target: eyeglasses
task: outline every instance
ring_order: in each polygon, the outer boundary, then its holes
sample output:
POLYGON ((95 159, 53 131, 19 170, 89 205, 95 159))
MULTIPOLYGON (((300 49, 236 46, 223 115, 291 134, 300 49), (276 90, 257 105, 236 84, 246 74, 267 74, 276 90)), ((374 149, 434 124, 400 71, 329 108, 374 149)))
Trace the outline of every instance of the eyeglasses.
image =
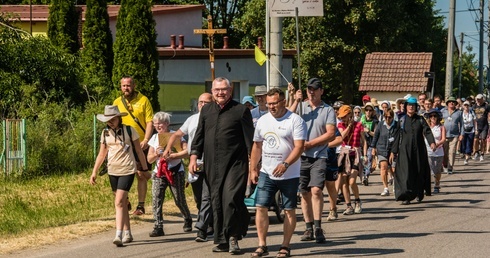
POLYGON ((227 88, 215 88, 211 90, 215 93, 224 92, 228 92, 229 90, 228 86, 227 88))
POLYGON ((276 101, 278 102, 270 102, 265 105, 269 106, 275 106, 279 104, 281 102, 285 100, 283 99, 281 100, 276 101))

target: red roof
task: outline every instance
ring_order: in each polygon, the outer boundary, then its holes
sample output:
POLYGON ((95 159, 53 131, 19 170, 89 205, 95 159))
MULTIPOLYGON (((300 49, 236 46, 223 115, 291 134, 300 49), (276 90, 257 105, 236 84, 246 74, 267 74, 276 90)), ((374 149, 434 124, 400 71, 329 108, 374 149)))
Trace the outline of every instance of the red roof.
POLYGON ((386 91, 409 92, 422 92, 427 90, 428 80, 423 74, 430 71, 432 59, 432 53, 386 52, 375 52, 366 55, 359 87, 359 91, 386 91))
MULTIPOLYGON (((205 9, 205 5, 155 5, 151 8, 154 14, 169 13, 174 13, 193 10, 201 10, 205 9)), ((0 12, 5 13, 14 13, 16 18, 20 18, 22 22, 23 21, 30 21, 30 5, 0 5, 0 12)), ((49 14, 49 5, 32 5, 32 21, 47 21, 49 14)), ((116 18, 120 8, 120 5, 108 5, 108 12, 110 20, 116 18)), ((86 5, 78 5, 76 6, 82 10, 82 18, 84 21, 86 5)))

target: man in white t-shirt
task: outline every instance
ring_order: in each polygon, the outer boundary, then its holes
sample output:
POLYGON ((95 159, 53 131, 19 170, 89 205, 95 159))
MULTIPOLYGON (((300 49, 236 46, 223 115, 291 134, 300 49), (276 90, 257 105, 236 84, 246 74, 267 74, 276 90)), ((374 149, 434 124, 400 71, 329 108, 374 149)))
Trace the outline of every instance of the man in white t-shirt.
MULTIPOLYGON (((212 233, 213 214, 210 199, 209 189, 204 180, 205 174, 201 169, 198 179, 194 182, 191 183, 197 208, 199 211, 197 220, 195 227, 198 231, 195 241, 200 242, 206 242, 208 233, 212 233)), ((188 134, 188 150, 190 155, 191 146, 199 121, 199 112, 189 117, 184 123, 169 139, 166 150, 164 151, 163 156, 165 157, 171 153, 170 149, 174 141, 188 134)), ((213 101, 211 93, 204 93, 199 96, 198 103, 198 111, 200 112, 203 106, 213 101)), ((201 168, 203 163, 201 159, 196 162, 201 168)))
POLYGON ((301 163, 299 159, 303 150, 307 135, 306 124, 300 116, 286 109, 285 93, 280 88, 273 88, 267 92, 266 102, 270 112, 264 115, 257 122, 254 134, 254 143, 251 154, 250 163, 250 177, 253 183, 258 185, 256 189, 256 222, 259 244, 252 256, 262 256, 268 254, 266 239, 269 225, 268 209, 271 205, 277 191, 281 191, 285 215, 283 239, 279 253, 285 257, 290 255, 290 241, 296 226, 296 198, 298 189, 301 163), (262 166, 259 173, 258 163, 262 157, 262 166))

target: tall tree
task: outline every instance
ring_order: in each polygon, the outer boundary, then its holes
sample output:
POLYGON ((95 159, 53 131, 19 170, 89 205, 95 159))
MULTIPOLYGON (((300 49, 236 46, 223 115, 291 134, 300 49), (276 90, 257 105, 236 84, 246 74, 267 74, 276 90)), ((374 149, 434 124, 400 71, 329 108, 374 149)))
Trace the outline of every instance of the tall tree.
POLYGON ((83 83, 89 92, 97 95, 103 98, 108 96, 112 89, 112 84, 111 80, 114 57, 112 37, 109 25, 109 18, 107 10, 107 0, 87 0, 84 26, 83 27, 83 43, 84 47, 82 51, 83 83))
POLYGON ((54 45, 59 47, 71 53, 77 53, 80 47, 78 38, 79 18, 79 10, 77 10, 73 1, 59 0, 52 0, 49 8, 48 27, 48 37, 54 45))
MULTIPOLYGON (((443 56, 445 37, 441 18, 433 10, 433 0, 414 0, 396 1, 382 0, 362 1, 340 0, 324 1, 324 17, 300 17, 301 77, 305 79, 312 77, 320 77, 328 87, 326 91, 327 98, 334 99, 340 98, 349 103, 361 95, 357 90, 364 59, 366 54, 375 51, 396 51, 433 52, 435 57, 433 62, 436 73, 441 75, 444 64, 439 57, 443 56)), ((265 3, 260 0, 251 0, 244 9, 244 15, 235 20, 234 27, 243 34, 241 47, 251 47, 258 36, 265 36, 265 3)), ((283 38, 284 48, 296 48, 296 31, 294 19, 290 18, 284 18, 283 38)))
POLYGON ((158 58, 155 25, 151 10, 151 0, 122 0, 117 22, 116 27, 116 40, 114 44, 114 66, 112 80, 117 89, 119 89, 120 79, 124 76, 132 76, 136 83, 137 90, 141 92, 149 98, 154 109, 158 110, 159 107, 158 102, 158 58))

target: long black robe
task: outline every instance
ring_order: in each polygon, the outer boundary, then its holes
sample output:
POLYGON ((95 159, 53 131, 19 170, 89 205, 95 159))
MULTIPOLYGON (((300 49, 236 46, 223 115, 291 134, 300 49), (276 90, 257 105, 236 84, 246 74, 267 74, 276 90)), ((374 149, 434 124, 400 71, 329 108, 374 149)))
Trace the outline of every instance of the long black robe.
POLYGON ((421 201, 424 196, 424 190, 430 194, 430 170, 426 146, 424 140, 424 135, 430 145, 435 142, 431 129, 425 120, 420 116, 414 113, 411 117, 407 115, 399 122, 399 132, 396 136, 392 149, 393 153, 398 155, 395 172, 395 196, 397 201, 410 201, 418 197, 421 201))
POLYGON ((250 217, 244 202, 248 174, 249 162, 248 158, 252 147, 254 129, 250 110, 238 102, 231 100, 221 109, 217 103, 211 103, 202 107, 200 114, 199 122, 191 148, 191 154, 196 154, 200 159, 204 153, 204 170, 209 184, 214 220, 214 244, 228 243, 230 235, 239 239, 247 233, 250 217))

